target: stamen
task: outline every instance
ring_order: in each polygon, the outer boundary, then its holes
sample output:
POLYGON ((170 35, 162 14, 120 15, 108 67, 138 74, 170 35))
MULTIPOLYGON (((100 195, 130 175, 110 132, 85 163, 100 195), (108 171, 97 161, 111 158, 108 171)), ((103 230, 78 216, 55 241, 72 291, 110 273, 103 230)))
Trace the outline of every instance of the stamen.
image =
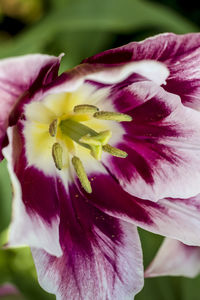
POLYGON ((126 121, 127 122, 128 122, 132 121, 132 117, 126 114, 114 112, 100 111, 95 113, 94 113, 93 117, 98 118, 96 119, 109 120, 120 122, 126 121))
POLYGON ((82 163, 80 159, 76 156, 75 155, 72 159, 72 163, 73 165, 78 178, 79 178, 81 184, 84 189, 87 193, 92 193, 92 190, 90 182, 88 179, 87 175, 85 171, 82 163))
POLYGON ((57 119, 56 119, 54 120, 53 120, 49 127, 49 134, 53 137, 57 136, 56 135, 57 129, 57 122, 58 124, 57 119))
POLYGON ((94 106, 95 105, 84 104, 82 105, 78 105, 74 107, 74 112, 77 113, 83 113, 94 114, 94 113, 99 111, 98 107, 94 106))
POLYGON ((52 147, 52 154, 55 165, 58 170, 61 170, 63 166, 62 157, 63 150, 60 144, 58 143, 54 143, 52 147))
POLYGON ((103 151, 107 152, 112 155, 117 157, 124 158, 125 158, 129 155, 126 152, 119 149, 111 146, 112 145, 107 144, 102 147, 103 151))

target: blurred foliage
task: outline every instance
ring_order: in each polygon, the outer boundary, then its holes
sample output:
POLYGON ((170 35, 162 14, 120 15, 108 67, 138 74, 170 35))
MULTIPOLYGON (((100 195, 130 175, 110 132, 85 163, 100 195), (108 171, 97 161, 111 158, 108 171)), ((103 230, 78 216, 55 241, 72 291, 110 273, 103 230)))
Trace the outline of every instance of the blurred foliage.
MULTIPOLYGON (((36 52, 58 55, 61 51, 67 53, 63 60, 62 66, 62 70, 69 68, 79 63, 82 59, 112 46, 118 34, 127 34, 131 35, 140 31, 151 30, 153 34, 164 31, 173 31, 179 33, 183 33, 191 31, 198 31, 198 27, 194 24, 174 11, 161 5, 141 0, 59 0, 47 0, 43 2, 43 14, 38 22, 23 27, 17 35, 6 40, 0 49, 0 57, 4 57, 36 52)), ((22 0, 14 0, 22 2, 22 0)))
POLYGON ((42 14, 43 2, 39 0, 0 0, 0 10, 2 17, 7 16, 21 20, 27 23, 33 22, 37 20, 41 17, 42 14))
MULTIPOLYGON (((200 21, 200 5, 195 1, 184 2, 180 0, 156 0, 152 1, 138 0, 0 0, 0 58, 37 52, 58 55, 62 52, 66 53, 61 66, 61 72, 79 63, 85 58, 99 52, 112 47, 116 47, 134 40, 140 40, 152 35, 167 31, 178 33, 183 33, 199 31, 200 21)), ((26 300, 47 300, 56 298, 44 292, 38 285, 36 273, 31 256, 30 250, 26 248, 11 249, 1 248, 0 253, 0 285, 6 282, 10 282, 17 286, 26 300)), ((198 300, 200 289, 200 277, 193 279, 163 277, 165 278, 146 279, 144 288, 141 293, 136 296, 136 300, 198 300)), ((11 188, 5 160, 0 165, 0 246, 6 242, 7 230, 11 217, 11 201, 12 195, 11 188)), ((144 253, 144 263, 146 267, 154 256, 162 241, 162 237, 140 230, 140 234, 144 253)))

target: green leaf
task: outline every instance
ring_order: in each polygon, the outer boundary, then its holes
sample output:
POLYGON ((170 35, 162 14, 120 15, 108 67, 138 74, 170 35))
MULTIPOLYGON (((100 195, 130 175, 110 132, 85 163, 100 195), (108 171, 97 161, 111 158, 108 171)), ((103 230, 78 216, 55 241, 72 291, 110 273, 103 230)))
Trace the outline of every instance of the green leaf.
POLYGON ((112 31, 120 31, 135 30, 140 27, 149 26, 161 26, 162 30, 172 30, 178 33, 182 33, 190 31, 199 30, 196 26, 183 17, 164 6, 157 3, 151 3, 147 1, 137 0, 101 0, 103 1, 95 0, 68 0, 67 5, 61 5, 58 10, 54 11, 54 14, 48 18, 56 18, 56 26, 65 26, 69 29, 75 30, 76 29, 87 30, 92 28, 94 29, 112 31))
POLYGON ((63 31, 58 35, 54 37, 54 40, 46 45, 43 51, 53 55, 58 55, 64 51, 65 55, 62 59, 60 71, 61 73, 66 70, 73 67, 81 62, 85 58, 89 56, 93 55, 99 51, 103 51, 107 47, 111 46, 113 39, 113 34, 109 33, 97 31, 97 32, 92 31, 80 32, 71 32, 65 33, 67 32, 63 31))
POLYGON ((0 232, 4 230, 8 225, 10 221, 11 215, 11 199, 12 201, 11 185, 9 175, 7 169, 7 164, 5 159, 4 161, 0 163, 0 232))
POLYGON ((29 247, 23 247, 21 248, 12 249, 4 250, 0 250, 0 285, 6 283, 4 282, 9 282, 14 284, 18 289, 24 297, 24 299, 29 300, 55 300, 55 296, 47 293, 39 286, 37 279, 35 268, 33 262, 32 256, 29 247))

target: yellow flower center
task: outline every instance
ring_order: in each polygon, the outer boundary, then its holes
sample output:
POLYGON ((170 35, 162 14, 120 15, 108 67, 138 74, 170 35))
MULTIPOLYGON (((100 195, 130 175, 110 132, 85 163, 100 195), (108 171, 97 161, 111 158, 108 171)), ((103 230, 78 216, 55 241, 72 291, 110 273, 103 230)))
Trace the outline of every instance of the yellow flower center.
POLYGON ((112 146, 108 143, 112 135, 110 128, 106 128, 105 123, 111 121, 119 122, 132 120, 132 118, 128 115, 110 111, 101 111, 98 106, 85 103, 78 104, 76 100, 73 106, 69 96, 69 92, 61 95, 55 96, 49 96, 41 102, 34 102, 27 105, 25 114, 27 120, 24 131, 27 143, 27 154, 29 162, 33 163, 37 160, 37 164, 45 165, 45 160, 50 157, 58 171, 67 167, 67 156, 71 155, 71 162, 82 186, 88 194, 92 192, 91 186, 79 154, 84 149, 90 155, 97 160, 101 160, 102 152, 104 151, 114 156, 122 158, 127 157, 127 153, 112 146), (45 147, 41 156, 40 151, 41 147, 45 147), (59 101, 59 96, 62 99, 59 101))

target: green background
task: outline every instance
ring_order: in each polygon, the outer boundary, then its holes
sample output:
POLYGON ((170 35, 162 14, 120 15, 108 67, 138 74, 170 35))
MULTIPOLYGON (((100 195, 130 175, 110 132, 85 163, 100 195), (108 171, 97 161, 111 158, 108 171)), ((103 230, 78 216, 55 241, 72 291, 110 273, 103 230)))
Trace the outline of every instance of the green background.
MULTIPOLYGON (((131 41, 137 41, 158 33, 165 32, 185 33, 199 31, 200 21, 200 5, 193 0, 186 2, 176 0, 147 1, 135 0, 8 0, 0 0, 0 58, 37 52, 58 55, 64 51, 65 55, 61 65, 61 72, 80 63, 82 59, 104 50, 122 45, 131 41)), ((13 299, 47 300, 56 298, 44 292, 38 284, 36 275, 29 248, 19 248, 10 250, 0 249, 0 285, 6 282, 15 283, 22 295, 1 298, 6 300, 13 299)), ((166 277, 160 278, 146 279, 144 289, 136 296, 136 300, 200 300, 200 277, 194 279, 166 277)), ((2 246, 6 239, 7 229, 11 216, 11 187, 5 161, 0 164, 0 242, 2 246)), ((151 234, 140 229, 139 232, 141 237, 144 254, 144 265, 147 266, 155 254, 162 241, 162 237, 151 234)))

